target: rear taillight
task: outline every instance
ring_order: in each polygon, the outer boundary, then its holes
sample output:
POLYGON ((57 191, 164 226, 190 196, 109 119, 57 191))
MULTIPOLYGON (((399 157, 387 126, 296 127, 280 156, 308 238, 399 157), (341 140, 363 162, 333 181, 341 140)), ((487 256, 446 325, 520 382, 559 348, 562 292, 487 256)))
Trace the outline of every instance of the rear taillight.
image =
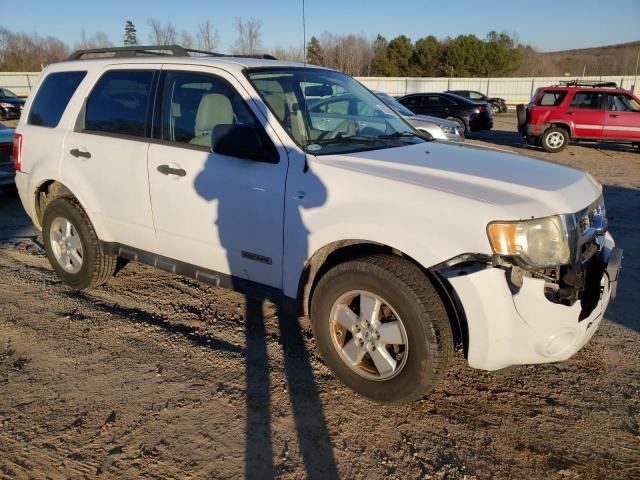
POLYGON ((479 112, 485 112, 487 111, 487 107, 484 105, 479 105, 478 108, 479 112))
POLYGON ((15 132, 13 142, 13 149, 12 153, 14 165, 16 171, 21 171, 22 163, 22 158, 23 136, 15 132))

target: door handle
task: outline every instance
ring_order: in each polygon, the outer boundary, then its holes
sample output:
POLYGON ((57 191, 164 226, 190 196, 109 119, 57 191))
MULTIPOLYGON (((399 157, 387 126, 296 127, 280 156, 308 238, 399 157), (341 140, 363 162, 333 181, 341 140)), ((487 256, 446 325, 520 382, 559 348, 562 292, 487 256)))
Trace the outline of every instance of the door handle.
POLYGON ((567 114, 565 115, 572 115, 575 113, 570 111, 565 113, 567 114))
POLYGON ((77 148, 70 150, 70 154, 75 157, 78 158, 80 157, 88 159, 91 158, 91 153, 83 149, 78 149, 77 148))
POLYGON ((609 117, 612 118, 617 118, 620 116, 617 114, 610 114, 609 117))
POLYGON ((181 177, 182 177, 186 176, 186 172, 184 169, 180 168, 174 168, 166 164, 158 165, 157 169, 159 172, 165 175, 175 175, 181 177))

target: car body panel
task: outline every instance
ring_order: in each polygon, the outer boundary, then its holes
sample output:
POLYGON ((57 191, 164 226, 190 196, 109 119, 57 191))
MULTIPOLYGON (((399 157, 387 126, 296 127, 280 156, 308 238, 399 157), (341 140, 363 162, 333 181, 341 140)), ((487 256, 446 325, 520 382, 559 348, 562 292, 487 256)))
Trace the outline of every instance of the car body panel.
POLYGON ((635 142, 640 141, 640 111, 611 111, 609 105, 609 97, 615 95, 623 95, 640 104, 640 100, 631 93, 617 88, 569 87, 540 87, 534 95, 526 110, 526 124, 519 126, 520 131, 531 140, 538 138, 549 128, 553 126, 563 126, 570 132, 572 140, 618 141, 635 142), (580 102, 576 100, 578 94, 597 94, 601 96, 601 102, 597 108, 579 108, 580 102), (545 92, 559 94, 564 94, 564 98, 556 105, 539 105, 545 92))
POLYGON ((14 130, 0 125, 0 185, 14 184, 15 171, 12 158, 13 140, 14 130))
MULTIPOLYGON (((55 129, 31 125, 23 117, 15 131, 23 135, 23 167, 15 179, 24 208, 37 225, 36 193, 39 186, 54 179, 68 188, 82 205, 101 240, 129 246, 273 287, 288 297, 298 298, 310 262, 333 245, 365 242, 389 247, 418 263, 423 269, 432 269, 464 254, 491 256, 493 252, 486 231, 488 223, 497 220, 514 221, 580 211, 593 204, 602 194, 602 187, 580 170, 491 148, 437 141, 359 151, 354 153, 317 155, 304 152, 260 97, 244 74, 245 68, 274 66, 273 61, 239 58, 157 57, 149 58, 80 60, 52 65, 46 68, 35 90, 50 71, 87 70, 55 129), (83 103, 102 72, 112 68, 133 69, 178 69, 223 75, 249 106, 280 153, 279 164, 256 163, 215 155, 214 177, 200 178, 211 156, 210 152, 161 143, 157 138, 128 138, 82 133, 83 103), (157 177, 157 166, 174 163, 188 171, 181 179, 157 177), (74 148, 89 150, 92 158, 77 158, 69 153, 74 148), (233 263, 244 247, 251 250, 245 261, 233 263), (221 221, 221 194, 227 207, 221 221)), ((491 370, 522 361, 539 362, 534 345, 548 338, 548 330, 527 327, 501 332, 499 328, 512 322, 529 323, 529 314, 539 307, 547 312, 544 322, 573 322, 574 311, 540 296, 540 281, 526 281, 523 298, 517 300, 507 286, 505 270, 483 263, 483 274, 444 278, 459 296, 470 320, 470 365, 491 370), (500 344, 499 359, 482 360, 483 351, 490 350, 500 344), (497 320, 491 316, 503 304, 507 309, 497 320), (512 344, 508 341, 521 335, 530 335, 512 344)), ((582 334, 574 346, 583 345, 598 324, 582 334)), ((303 68, 301 64, 278 62, 278 68, 303 68)))
POLYGON ((490 130, 493 126, 493 120, 491 114, 491 110, 486 103, 482 104, 474 102, 462 97, 447 93, 421 93, 407 95, 399 99, 399 102, 418 115, 426 115, 451 119, 457 119, 464 123, 466 129, 473 131, 486 130, 490 130))

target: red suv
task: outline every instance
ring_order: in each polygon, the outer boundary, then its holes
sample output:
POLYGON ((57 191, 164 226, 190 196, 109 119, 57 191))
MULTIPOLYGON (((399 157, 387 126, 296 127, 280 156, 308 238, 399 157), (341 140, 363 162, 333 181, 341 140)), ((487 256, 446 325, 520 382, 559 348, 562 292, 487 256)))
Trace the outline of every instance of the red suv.
POLYGON ((628 91, 618 88, 615 83, 593 83, 570 81, 558 86, 539 88, 526 108, 522 105, 518 105, 518 129, 531 144, 542 146, 548 152, 559 152, 565 148, 569 140, 632 143, 636 148, 640 147, 640 100, 628 91))

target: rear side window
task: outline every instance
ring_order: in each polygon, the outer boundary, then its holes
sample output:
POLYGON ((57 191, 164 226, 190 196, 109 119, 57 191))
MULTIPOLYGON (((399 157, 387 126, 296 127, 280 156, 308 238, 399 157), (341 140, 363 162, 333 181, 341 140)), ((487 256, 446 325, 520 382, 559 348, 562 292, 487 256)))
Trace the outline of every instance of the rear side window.
POLYGON ((418 107, 421 105, 422 101, 422 97, 420 96, 413 96, 411 97, 406 98, 400 100, 401 103, 410 109, 414 107, 418 107))
POLYGON ((542 106, 559 106, 562 102, 566 96, 567 91, 545 91, 537 105, 542 106))
POLYGON ((52 128, 57 126, 68 103, 80 83, 86 75, 86 71, 68 71, 66 72, 58 72, 47 75, 37 92, 30 110, 27 124, 52 128))
POLYGON ((154 75, 154 71, 113 70, 104 74, 96 84, 87 101, 85 112, 85 130, 105 133, 144 137, 154 75))
POLYGON ((602 92, 580 91, 581 92, 576 92, 569 106, 570 108, 583 109, 588 109, 599 110, 602 108, 603 94, 602 92))

